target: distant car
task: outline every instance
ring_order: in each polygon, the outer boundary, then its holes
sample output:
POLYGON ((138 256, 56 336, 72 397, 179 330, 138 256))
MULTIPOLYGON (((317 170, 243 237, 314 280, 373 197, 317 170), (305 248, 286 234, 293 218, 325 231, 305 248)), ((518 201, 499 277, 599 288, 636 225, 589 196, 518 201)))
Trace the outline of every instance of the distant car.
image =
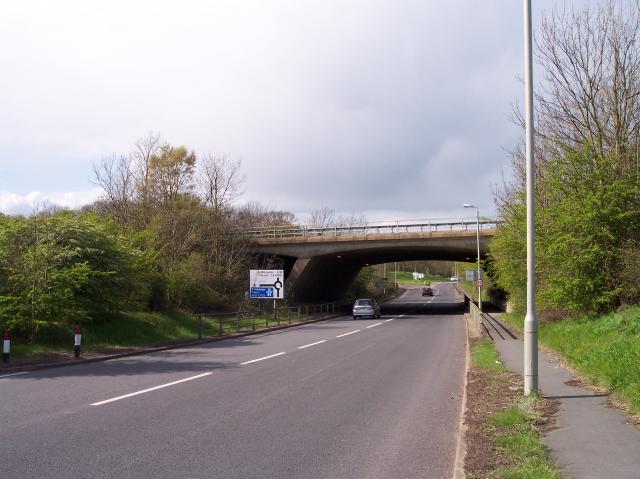
POLYGON ((379 304, 375 299, 369 298, 365 298, 361 299, 357 299, 354 304, 352 313, 353 315, 353 319, 356 319, 360 317, 364 317, 379 318, 381 313, 379 304))
POLYGON ((426 287, 422 289, 422 296, 433 296, 433 292, 432 288, 428 287, 426 287))
POLYGON ((452 282, 458 283, 459 281, 459 277, 457 276, 452 276, 450 279, 451 283, 452 282))

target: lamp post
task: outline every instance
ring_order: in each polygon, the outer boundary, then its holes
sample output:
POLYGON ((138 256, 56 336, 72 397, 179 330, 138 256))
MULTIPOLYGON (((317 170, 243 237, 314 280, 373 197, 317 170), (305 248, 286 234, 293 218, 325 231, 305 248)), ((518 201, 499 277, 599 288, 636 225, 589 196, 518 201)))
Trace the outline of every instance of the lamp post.
POLYGON ((478 304, 480 313, 482 313, 482 303, 481 294, 482 284, 481 275, 480 256, 479 233, 479 211, 477 207, 471 204, 464 203, 466 204, 462 205, 466 208, 474 208, 476 211, 477 222, 476 226, 477 246, 477 274, 478 298, 478 304))
POLYGON ((535 190, 534 135, 533 92, 533 78, 531 0, 524 0, 524 29, 525 103, 526 168, 527 240, 527 307, 524 324, 524 395, 536 394, 538 390, 538 324, 536 312, 535 294, 536 290, 535 279, 535 204, 534 200, 535 190))

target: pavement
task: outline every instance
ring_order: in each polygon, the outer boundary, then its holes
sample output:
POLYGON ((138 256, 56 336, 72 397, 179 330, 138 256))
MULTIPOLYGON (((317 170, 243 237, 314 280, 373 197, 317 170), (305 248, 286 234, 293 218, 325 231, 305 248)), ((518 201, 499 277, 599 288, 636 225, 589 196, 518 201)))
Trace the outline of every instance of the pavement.
POLYGON ((465 354, 465 324, 455 292, 444 286, 434 298, 422 298, 417 290, 405 292, 405 299, 386 303, 382 318, 353 320, 349 315, 303 326, 182 348, 70 367, 25 371, 0 379, 0 477, 125 477, 344 478, 449 478, 453 469, 464 380, 465 354), (447 310, 450 301, 455 301, 457 309, 447 310))
MULTIPOLYGON (((556 417, 556 429, 547 434, 544 441, 550 449, 552 458, 561 468, 564 479, 601 479, 605 478, 626 479, 640 479, 640 428, 632 424, 628 416, 619 410, 609 406, 608 395, 574 385, 572 373, 552 354, 539 350, 539 384, 542 396, 558 399, 561 405, 556 417)), ((490 320, 487 326, 490 333, 506 367, 516 373, 523 374, 523 340, 512 332, 510 336, 499 323, 490 320)))

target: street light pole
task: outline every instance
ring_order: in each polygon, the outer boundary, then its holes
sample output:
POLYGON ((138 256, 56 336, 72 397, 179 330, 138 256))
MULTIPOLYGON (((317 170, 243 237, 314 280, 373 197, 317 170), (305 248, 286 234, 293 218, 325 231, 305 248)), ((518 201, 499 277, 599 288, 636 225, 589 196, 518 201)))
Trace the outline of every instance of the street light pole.
POLYGON ((398 287, 397 282, 397 262, 395 262, 395 266, 394 279, 395 287, 394 287, 397 292, 398 287))
POLYGON ((531 0, 524 0, 524 12, 525 94, 526 148, 526 167, 527 239, 527 307, 524 325, 524 395, 536 394, 539 388, 538 379, 538 326, 535 297, 536 292, 535 277, 535 204, 534 200, 535 186, 534 137, 533 86, 532 31, 531 8, 531 0))
POLYGON ((466 208, 475 208, 476 212, 477 220, 476 228, 477 244, 477 275, 478 299, 478 305, 480 313, 482 313, 482 301, 481 296, 482 284, 481 275, 480 256, 479 233, 479 209, 475 206, 470 204, 466 204, 462 205, 466 208))

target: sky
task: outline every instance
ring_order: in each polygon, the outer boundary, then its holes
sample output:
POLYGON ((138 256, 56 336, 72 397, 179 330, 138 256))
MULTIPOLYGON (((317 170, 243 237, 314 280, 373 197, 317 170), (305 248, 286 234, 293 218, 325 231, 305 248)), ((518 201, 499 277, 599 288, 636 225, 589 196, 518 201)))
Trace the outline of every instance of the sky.
MULTIPOLYGON (((312 211, 326 206, 341 214, 364 215, 369 221, 469 216, 462 203, 475 203, 483 216, 495 215, 492 192, 510 175, 510 153, 522 135, 511 119, 513 104, 523 105, 523 2, 514 0, 252 0, 112 1, 108 2, 1 0, 0 13, 0 213, 27 214, 43 203, 75 208, 99 198, 101 192, 92 181, 92 165, 111 154, 130 152, 136 140, 153 131, 172 144, 241 161, 244 178, 242 202, 258 201, 266 207, 293 212, 302 221, 312 211)), ((534 27, 540 23, 541 12, 572 1, 534 0, 534 27)))

